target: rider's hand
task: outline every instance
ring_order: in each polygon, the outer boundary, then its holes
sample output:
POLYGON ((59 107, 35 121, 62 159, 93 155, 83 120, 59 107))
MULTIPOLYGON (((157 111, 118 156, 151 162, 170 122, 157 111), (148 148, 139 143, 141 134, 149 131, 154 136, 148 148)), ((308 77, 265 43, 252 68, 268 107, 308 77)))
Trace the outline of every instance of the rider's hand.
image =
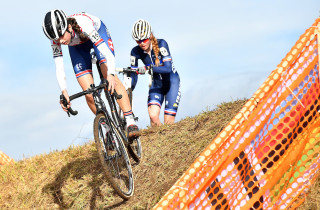
POLYGON ((144 66, 142 67, 138 67, 136 71, 137 74, 145 74, 146 72, 146 67, 144 66))
POLYGON ((115 76, 111 74, 110 73, 107 77, 108 83, 109 83, 108 90, 109 92, 110 90, 112 95, 116 86, 115 76))
POLYGON ((70 108, 71 105, 68 93, 66 90, 63 90, 62 93, 67 101, 67 105, 65 108, 65 105, 64 105, 62 100, 60 100, 60 104, 63 110, 66 112, 69 111, 66 109, 70 108))

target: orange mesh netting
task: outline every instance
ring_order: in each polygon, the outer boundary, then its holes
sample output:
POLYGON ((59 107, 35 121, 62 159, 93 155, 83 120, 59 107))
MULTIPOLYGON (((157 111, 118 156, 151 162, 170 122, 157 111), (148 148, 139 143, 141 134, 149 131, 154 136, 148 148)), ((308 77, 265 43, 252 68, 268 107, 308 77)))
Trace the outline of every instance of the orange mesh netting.
POLYGON ((0 165, 4 165, 14 163, 14 160, 1 151, 0 152, 0 165))
POLYGON ((319 153, 320 147, 320 108, 319 95, 320 91, 319 80, 319 35, 320 17, 315 22, 299 39, 291 50, 262 85, 247 102, 241 110, 224 129, 200 155, 190 167, 171 188, 153 209, 288 209, 296 207, 304 201, 305 194, 315 179, 319 170, 320 158, 319 153))

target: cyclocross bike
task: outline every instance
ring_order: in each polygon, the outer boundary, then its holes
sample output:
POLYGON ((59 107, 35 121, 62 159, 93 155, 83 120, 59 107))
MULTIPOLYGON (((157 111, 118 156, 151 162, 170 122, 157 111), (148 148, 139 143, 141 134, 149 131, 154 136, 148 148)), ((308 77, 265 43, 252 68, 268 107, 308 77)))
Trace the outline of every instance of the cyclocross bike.
MULTIPOLYGON (((139 163, 142 157, 142 147, 140 139, 140 137, 136 137, 136 138, 129 140, 131 141, 127 144, 127 148, 131 157, 137 162, 135 163, 139 163)), ((134 72, 135 73, 130 67, 126 68, 116 68, 116 72, 123 73, 124 77, 124 85, 127 92, 129 99, 131 107, 132 105, 132 96, 131 83, 131 79, 130 74, 134 72)), ((122 111, 119 106, 118 103, 115 103, 116 110, 117 114, 116 121, 118 121, 121 129, 122 129, 123 133, 125 133, 128 139, 126 128, 127 127, 125 118, 122 111)), ((104 78, 103 77, 101 73, 99 65, 97 64, 97 60, 95 52, 91 52, 91 60, 93 64, 96 64, 100 77, 100 78, 104 78)), ((138 121, 138 117, 134 117, 134 121, 138 121)))
MULTIPOLYGON (((73 95, 69 97, 70 101, 90 93, 93 95, 94 102, 97 110, 93 125, 93 130, 95 142, 99 158, 105 174, 112 187, 123 199, 128 200, 133 195, 134 189, 134 182, 132 169, 129 157, 126 148, 127 147, 130 154, 137 161, 139 161, 141 156, 141 143, 137 146, 132 146, 129 142, 125 133, 125 125, 118 113, 116 99, 120 99, 123 97, 117 94, 115 90, 112 95, 107 89, 108 85, 108 81, 103 77, 99 66, 97 64, 98 71, 101 79, 101 83, 99 86, 91 85, 89 89, 73 95), (109 107, 109 111, 101 97, 102 90, 104 91, 109 107)), ((78 112, 69 107, 67 112, 68 116, 78 114, 78 112)), ((67 101, 63 95, 59 96, 66 108, 67 106, 67 101)))

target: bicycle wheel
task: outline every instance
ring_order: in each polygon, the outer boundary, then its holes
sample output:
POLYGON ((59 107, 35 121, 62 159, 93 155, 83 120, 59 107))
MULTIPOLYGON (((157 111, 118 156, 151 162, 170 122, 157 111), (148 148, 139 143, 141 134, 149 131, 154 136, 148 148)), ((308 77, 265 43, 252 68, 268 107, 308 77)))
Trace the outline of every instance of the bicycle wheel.
POLYGON ((123 199, 127 200, 133 195, 134 189, 134 183, 132 170, 127 151, 126 150, 121 136, 115 126, 112 120, 108 120, 103 113, 99 113, 94 120, 94 137, 100 161, 103 167, 103 170, 107 178, 111 185, 114 189, 123 199))
MULTIPOLYGON (((132 143, 128 144, 128 149, 129 153, 131 156, 136 162, 140 162, 140 161, 142 157, 142 148, 140 138, 137 138, 133 140, 132 143)), ((132 90, 133 89, 129 88, 127 90, 128 97, 129 97, 130 104, 132 107, 132 90)), ((125 123, 123 113, 120 108, 117 108, 120 118, 124 120, 121 121, 124 121, 125 123)), ((127 131, 123 130, 124 133, 127 133, 125 132, 127 131)))

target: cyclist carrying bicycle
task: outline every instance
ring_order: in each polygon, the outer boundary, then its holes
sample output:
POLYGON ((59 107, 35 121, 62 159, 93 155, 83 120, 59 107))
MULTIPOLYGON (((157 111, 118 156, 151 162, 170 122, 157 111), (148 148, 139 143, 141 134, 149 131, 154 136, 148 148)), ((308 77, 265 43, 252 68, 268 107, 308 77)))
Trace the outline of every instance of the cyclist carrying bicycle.
MULTIPOLYGON (((174 123, 175 118, 179 104, 181 95, 180 88, 180 77, 173 64, 172 59, 167 42, 163 39, 156 39, 152 32, 151 26, 147 20, 140 19, 133 24, 132 32, 132 36, 139 46, 132 48, 130 60, 132 69, 136 69, 137 74, 144 74, 148 69, 152 68, 153 74, 153 81, 149 90, 148 103, 148 110, 151 123, 151 126, 158 126, 162 124, 159 118, 161 107, 164 100, 165 100, 164 123, 169 124, 174 123), (138 62, 139 58, 143 62, 145 66, 138 68, 138 62)), ((134 89, 138 79, 137 75, 132 75, 132 89, 134 89)))
MULTIPOLYGON (((46 13, 43 24, 43 30, 45 34, 51 41, 51 43, 56 70, 56 76, 61 90, 68 102, 68 106, 66 107, 60 102, 62 108, 65 112, 70 106, 70 102, 67 90, 67 83, 64 69, 62 49, 61 45, 68 45, 69 52, 76 77, 78 82, 83 90, 86 90, 94 83, 92 71, 92 65, 90 51, 93 47, 96 55, 104 78, 108 80, 109 84, 108 90, 112 92, 116 90, 119 95, 120 93, 123 97, 117 101, 121 109, 124 113, 127 124, 128 136, 130 138, 134 138, 140 135, 139 129, 135 122, 134 117, 125 88, 119 79, 115 74, 115 58, 113 42, 106 26, 98 17, 85 13, 74 14, 67 17, 65 13, 59 9, 55 9, 46 13)), ((96 114, 96 109, 92 95, 86 95, 86 100, 89 107, 94 114, 96 114)))

